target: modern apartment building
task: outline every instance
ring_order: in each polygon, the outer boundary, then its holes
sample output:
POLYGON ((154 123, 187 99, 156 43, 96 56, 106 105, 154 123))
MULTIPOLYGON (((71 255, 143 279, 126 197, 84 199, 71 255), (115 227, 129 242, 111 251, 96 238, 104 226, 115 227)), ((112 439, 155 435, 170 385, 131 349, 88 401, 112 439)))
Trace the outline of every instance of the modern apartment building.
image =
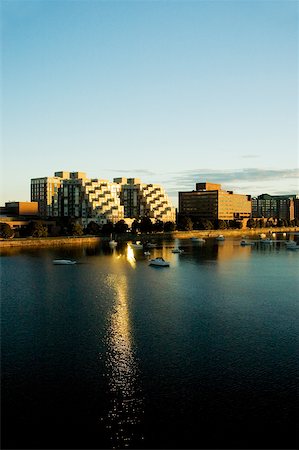
POLYGON ((206 183, 196 183, 196 190, 185 192, 179 192, 179 216, 189 216, 193 221, 197 221, 201 219, 206 219, 211 221, 220 220, 230 220, 250 218, 251 216, 251 195, 235 194, 231 191, 222 190, 220 184, 214 184, 204 182, 206 183))
POLYGON ((141 183, 140 178, 114 178, 114 182, 120 186, 120 197, 121 203, 124 207, 124 213, 125 217, 138 219, 145 216, 155 220, 159 220, 165 222, 170 221, 175 222, 175 209, 172 205, 171 202, 163 188, 157 184, 151 184, 141 183))
POLYGON ((54 177, 35 178, 31 180, 31 200, 38 201, 40 216, 68 217, 80 219, 81 223, 86 226, 90 220, 94 220, 100 224, 110 221, 114 223, 125 218, 139 218, 145 216, 155 220, 168 221, 175 221, 175 210, 163 188, 156 184, 144 184, 137 178, 115 178, 113 182, 101 179, 89 179, 84 172, 56 172, 54 177))
POLYGON ((38 210, 41 217, 48 217, 57 216, 58 202, 58 190, 60 187, 62 180, 69 178, 70 174, 69 172, 55 172, 54 177, 47 177, 35 178, 31 179, 31 202, 38 202, 38 210))
POLYGON ((282 219, 293 220, 296 216, 296 194, 284 195, 278 195, 272 196, 268 194, 262 194, 252 199, 252 218, 265 218, 282 219))

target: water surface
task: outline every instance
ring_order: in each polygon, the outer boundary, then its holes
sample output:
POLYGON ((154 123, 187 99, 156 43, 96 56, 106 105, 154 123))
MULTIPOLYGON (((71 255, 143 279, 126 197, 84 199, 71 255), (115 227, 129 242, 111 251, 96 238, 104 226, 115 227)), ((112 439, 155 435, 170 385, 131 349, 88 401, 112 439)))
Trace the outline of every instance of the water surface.
POLYGON ((150 267, 142 252, 133 254, 124 244, 113 251, 106 246, 55 249, 7 250, 1 256, 2 288, 2 436, 4 448, 296 448, 296 393, 298 366, 298 272, 299 251, 287 251, 283 243, 242 248, 237 238, 220 242, 210 239, 204 245, 192 244, 189 239, 165 243, 151 251, 152 257, 161 256, 170 261, 170 268, 150 267), (54 266, 51 260, 59 258, 76 259, 78 264, 71 266, 54 266), (177 244, 185 250, 183 254, 173 254, 170 249, 177 244))

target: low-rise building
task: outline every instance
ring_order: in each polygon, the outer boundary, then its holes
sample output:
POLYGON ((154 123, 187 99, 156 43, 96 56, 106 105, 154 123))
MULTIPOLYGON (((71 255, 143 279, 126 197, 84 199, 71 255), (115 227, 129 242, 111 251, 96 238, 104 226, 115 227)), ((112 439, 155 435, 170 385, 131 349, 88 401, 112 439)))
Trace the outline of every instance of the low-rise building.
POLYGON ((203 183, 196 183, 196 190, 185 192, 179 192, 179 216, 189 216, 194 222, 202 219, 206 219, 213 222, 217 220, 242 220, 251 217, 251 196, 242 194, 234 194, 233 191, 228 191, 221 189, 221 184, 203 183))

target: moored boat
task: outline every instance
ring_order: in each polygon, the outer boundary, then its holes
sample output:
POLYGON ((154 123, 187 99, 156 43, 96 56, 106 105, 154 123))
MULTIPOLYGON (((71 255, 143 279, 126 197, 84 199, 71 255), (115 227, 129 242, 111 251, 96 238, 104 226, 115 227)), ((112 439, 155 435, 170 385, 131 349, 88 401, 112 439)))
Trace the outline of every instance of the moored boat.
POLYGON ((58 259, 60 260, 53 260, 53 264, 58 265, 71 265, 76 264, 76 261, 72 260, 58 259))
POLYGON ((163 267, 167 267, 171 264, 167 261, 165 261, 162 257, 158 257, 153 259, 152 258, 149 262, 149 265, 159 266, 163 267))
POLYGON ((224 241, 225 239, 225 237, 221 234, 217 236, 216 239, 218 241, 224 241))

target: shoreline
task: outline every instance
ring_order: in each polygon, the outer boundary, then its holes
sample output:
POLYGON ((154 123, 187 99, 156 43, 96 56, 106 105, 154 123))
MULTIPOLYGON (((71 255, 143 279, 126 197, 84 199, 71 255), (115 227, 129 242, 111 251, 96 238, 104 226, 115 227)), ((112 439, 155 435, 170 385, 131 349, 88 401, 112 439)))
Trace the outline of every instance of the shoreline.
MULTIPOLYGON (((274 233, 295 233, 299 232, 299 227, 284 227, 276 228, 271 228, 226 230, 205 230, 177 231, 171 232, 134 234, 130 233, 117 236, 113 238, 119 241, 141 240, 140 241, 162 240, 187 239, 193 237, 213 238, 221 234, 225 237, 239 237, 246 236, 248 237, 258 235, 263 233, 267 235, 274 233)), ((0 241, 0 248, 15 247, 49 247, 72 246, 91 244, 98 244, 101 242, 107 242, 111 238, 106 236, 73 236, 67 237, 63 236, 61 237, 27 238, 22 238, 4 239, 0 241)))

